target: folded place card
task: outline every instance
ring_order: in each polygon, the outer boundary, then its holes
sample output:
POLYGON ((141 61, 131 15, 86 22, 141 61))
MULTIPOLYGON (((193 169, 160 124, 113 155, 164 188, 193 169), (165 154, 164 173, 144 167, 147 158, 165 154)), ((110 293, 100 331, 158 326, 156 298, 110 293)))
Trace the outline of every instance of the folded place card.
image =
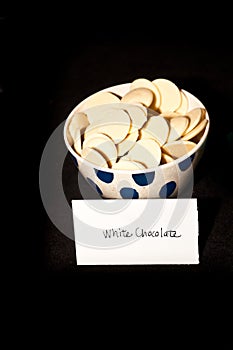
POLYGON ((199 264, 198 241, 198 218, 197 199, 192 198, 190 199, 126 199, 106 200, 102 199, 94 200, 73 200, 72 204, 76 251, 77 265, 126 265, 149 264, 199 264))

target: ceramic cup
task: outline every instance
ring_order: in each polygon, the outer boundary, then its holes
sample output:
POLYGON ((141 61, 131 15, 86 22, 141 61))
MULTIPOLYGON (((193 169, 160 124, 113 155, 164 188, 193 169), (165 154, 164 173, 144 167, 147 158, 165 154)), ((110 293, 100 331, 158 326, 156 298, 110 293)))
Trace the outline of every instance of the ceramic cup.
MULTIPOLYGON (((209 130, 209 118, 208 111, 206 111, 206 118, 208 121, 207 125, 197 145, 189 152, 183 156, 169 163, 160 165, 153 168, 140 170, 117 170, 109 168, 103 168, 96 166, 80 157, 74 150, 67 134, 67 128, 72 117, 82 106, 88 100, 89 96, 75 107, 66 119, 64 127, 64 138, 66 146, 79 170, 88 183, 97 191, 100 196, 107 199, 135 198, 166 198, 191 197, 192 195, 194 176, 194 171, 203 153, 209 130)), ((188 110, 198 107, 206 108, 199 99, 187 91, 182 90, 188 100, 188 110)), ((106 88, 100 91, 109 91, 121 96, 127 93, 130 87, 130 83, 127 83, 106 88)))

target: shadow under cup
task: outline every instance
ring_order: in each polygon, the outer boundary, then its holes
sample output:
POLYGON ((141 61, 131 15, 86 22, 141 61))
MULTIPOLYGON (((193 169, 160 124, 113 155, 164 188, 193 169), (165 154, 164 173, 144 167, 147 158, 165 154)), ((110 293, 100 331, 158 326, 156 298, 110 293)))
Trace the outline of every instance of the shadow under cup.
MULTIPOLYGON (((77 105, 70 113, 66 120, 64 128, 64 138, 66 146, 80 172, 84 178, 99 195, 100 197, 108 199, 129 199, 152 198, 192 198, 194 179, 194 171, 203 153, 209 129, 209 116, 205 106, 197 98, 187 91, 182 90, 188 100, 188 110, 199 107, 205 108, 206 112, 206 118, 208 122, 195 147, 189 152, 183 156, 169 163, 160 165, 153 168, 140 170, 121 170, 96 166, 81 157, 76 153, 70 140, 67 134, 67 128, 72 117, 88 99, 88 98, 77 105)), ((107 88, 100 91, 109 91, 121 96, 129 91, 130 84, 127 83, 107 88)))

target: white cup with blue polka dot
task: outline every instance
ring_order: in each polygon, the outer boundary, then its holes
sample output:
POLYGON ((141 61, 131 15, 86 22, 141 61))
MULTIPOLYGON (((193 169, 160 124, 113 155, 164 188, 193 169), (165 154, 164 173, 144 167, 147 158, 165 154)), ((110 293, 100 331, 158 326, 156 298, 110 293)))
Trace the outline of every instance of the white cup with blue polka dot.
MULTIPOLYGON (((67 130, 70 120, 75 112, 88 100, 90 96, 78 104, 71 112, 65 121, 64 130, 64 138, 66 146, 79 170, 88 183, 94 188, 101 198, 112 199, 120 199, 160 198, 169 198, 190 197, 192 196, 194 177, 194 171, 203 153, 209 130, 209 122, 208 123, 199 141, 193 149, 183 156, 169 163, 160 165, 153 168, 140 170, 122 170, 98 167, 82 158, 75 152, 67 135, 67 130)), ((109 91, 120 96, 126 95, 130 88, 130 83, 127 83, 106 88, 100 91, 109 91)), ((199 99, 187 91, 182 90, 188 100, 188 110, 198 107, 206 108, 199 99)), ((206 109, 206 119, 209 121, 208 112, 206 109)))

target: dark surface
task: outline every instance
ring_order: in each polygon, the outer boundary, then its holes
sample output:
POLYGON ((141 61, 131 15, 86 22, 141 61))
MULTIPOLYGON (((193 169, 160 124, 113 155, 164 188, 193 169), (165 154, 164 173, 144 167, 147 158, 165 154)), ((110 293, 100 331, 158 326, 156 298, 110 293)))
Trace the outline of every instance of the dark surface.
MULTIPOLYGON (((145 20, 139 23, 134 20, 134 16, 125 15, 120 17, 120 29, 115 29, 119 22, 119 17, 104 16, 87 18, 80 13, 54 16, 38 14, 7 17, 7 25, 17 28, 11 37, 14 41, 18 56, 17 66, 13 64, 12 55, 9 59, 10 66, 9 75, 16 88, 20 82, 19 99, 26 96, 27 107, 26 112, 31 109, 38 121, 36 128, 38 136, 37 159, 32 159, 37 173, 41 155, 46 141, 55 128, 64 120, 75 105, 92 93, 106 87, 132 81, 134 78, 143 77, 153 80, 158 77, 168 78, 200 99, 208 109, 211 120, 211 128, 205 152, 196 172, 193 196, 198 198, 200 229, 200 264, 196 266, 160 266, 76 267, 74 242, 56 229, 47 216, 39 199, 39 217, 38 234, 33 237, 32 254, 36 267, 36 280, 46 284, 60 276, 66 280, 89 279, 117 281, 146 277, 146 279, 191 281, 200 279, 207 284, 216 280, 227 286, 232 277, 233 257, 233 211, 231 162, 232 158, 232 118, 233 74, 232 66, 233 56, 232 44, 229 33, 230 25, 228 20, 222 21, 221 28, 217 21, 222 15, 220 10, 208 21, 197 20, 200 16, 182 18, 173 16, 166 18, 168 34, 164 31, 165 24, 160 15, 154 22, 145 20)), ((64 190, 68 199, 80 197, 76 187, 77 171, 68 156, 64 162, 63 175, 64 190)), ((36 197, 41 197, 37 188, 36 197)))

